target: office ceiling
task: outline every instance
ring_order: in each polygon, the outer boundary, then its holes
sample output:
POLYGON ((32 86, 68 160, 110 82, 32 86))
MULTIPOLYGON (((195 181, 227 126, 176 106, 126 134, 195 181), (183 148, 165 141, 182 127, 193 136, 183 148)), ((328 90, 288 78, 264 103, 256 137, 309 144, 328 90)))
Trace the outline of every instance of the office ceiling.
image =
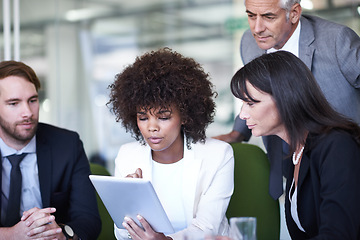
MULTIPOLYGON (((20 17, 21 23, 23 27, 45 24, 54 21, 68 21, 72 22, 97 19, 102 18, 138 16, 142 16, 152 13, 175 14, 191 12, 198 12, 198 20, 210 22, 215 22, 211 19, 216 16, 214 9, 225 7, 233 8, 233 4, 243 5, 243 0, 19 0, 20 6, 20 17)), ((360 4, 360 0, 302 0, 302 5, 307 6, 312 5, 313 9, 320 12, 333 11, 337 9, 348 8, 355 8, 360 4)), ((13 0, 2 0, 1 3, 5 1, 13 2, 13 0)), ((3 20, 1 17, 0 24, 3 20)))
MULTIPOLYGON (((135 36, 138 44, 143 47, 154 47, 160 45, 164 42, 169 43, 196 41, 205 44, 219 44, 223 39, 232 38, 226 25, 229 20, 242 19, 246 22, 245 10, 243 4, 243 0, 19 0, 20 6, 21 40, 21 44, 28 46, 23 48, 22 55, 33 55, 42 50, 44 43, 44 28, 48 25, 52 25, 60 23, 86 25, 98 39, 105 41, 114 41, 118 38, 122 38, 122 44, 128 44, 123 38, 129 38, 129 43, 135 36)), ((311 11, 315 14, 340 22, 348 18, 360 15, 357 12, 360 0, 302 0, 303 7, 312 5, 313 9, 304 11, 311 11)), ((0 29, 2 29, 4 12, 0 11, 0 29)), ((1 5, 5 1, 13 2, 13 0, 0 0, 1 5)), ((111 50, 110 46, 107 50, 111 50)))

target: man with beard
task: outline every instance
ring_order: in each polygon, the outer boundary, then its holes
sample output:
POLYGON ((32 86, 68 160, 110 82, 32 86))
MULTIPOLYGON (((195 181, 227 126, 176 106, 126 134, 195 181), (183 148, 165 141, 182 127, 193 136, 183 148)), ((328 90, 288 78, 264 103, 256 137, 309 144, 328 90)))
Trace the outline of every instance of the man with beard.
POLYGON ((0 65, 0 149, 1 163, 0 168, 1 172, 0 183, 1 188, 0 215, 0 239, 91 239, 96 239, 100 232, 101 222, 97 208, 95 193, 88 177, 90 173, 89 164, 81 141, 77 133, 42 123, 38 123, 39 113, 39 105, 38 90, 41 84, 34 71, 28 66, 21 62, 11 61, 2 61, 0 65), (21 160, 14 160, 17 156, 23 156, 21 160), (15 161, 21 162, 16 165, 15 161))

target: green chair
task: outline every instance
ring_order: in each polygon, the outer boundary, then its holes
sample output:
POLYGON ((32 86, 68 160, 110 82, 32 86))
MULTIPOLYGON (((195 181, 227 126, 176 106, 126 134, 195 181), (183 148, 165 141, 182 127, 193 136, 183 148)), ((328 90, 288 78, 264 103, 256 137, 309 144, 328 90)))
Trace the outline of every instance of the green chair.
POLYGON ((243 143, 233 143, 232 145, 234 152, 235 167, 234 172, 234 192, 231 198, 227 212, 228 220, 232 217, 256 217, 257 221, 257 240, 275 240, 280 238, 280 209, 278 200, 273 200, 269 194, 268 185, 269 187, 269 172, 270 167, 269 162, 265 153, 261 148, 255 145, 243 143))
MULTIPOLYGON (((102 229, 100 234, 98 238, 98 240, 114 240, 116 239, 114 235, 114 224, 112 219, 104 205, 98 194, 96 192, 97 198, 97 200, 98 208, 102 223, 102 229)), ((94 163, 90 163, 90 167, 92 175, 101 175, 110 176, 110 174, 106 168, 99 164, 94 163)))

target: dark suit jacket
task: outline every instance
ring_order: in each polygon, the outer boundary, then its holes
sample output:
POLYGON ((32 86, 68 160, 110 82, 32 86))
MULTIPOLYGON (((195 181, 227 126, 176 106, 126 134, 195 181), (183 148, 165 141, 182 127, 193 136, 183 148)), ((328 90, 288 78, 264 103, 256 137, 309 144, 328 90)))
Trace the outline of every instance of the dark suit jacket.
MULTIPOLYGON (((82 240, 87 240, 96 239, 100 232, 101 226, 101 222, 98 211, 97 206, 95 191, 88 177, 90 173, 89 163, 83 148, 83 145, 77 133, 52 126, 47 124, 39 123, 36 135, 36 142, 37 160, 41 195, 43 207, 56 207, 55 219, 57 223, 63 223, 72 227, 73 229, 82 240)), ((2 167, 0 164, 0 173, 2 167)), ((0 187, 1 185, 1 176, 0 178, 0 187)))
POLYGON ((297 202, 299 219, 306 234, 299 230, 290 213, 289 191, 292 183, 294 166, 291 160, 287 158, 286 165, 287 170, 286 174, 287 180, 286 187, 285 210, 286 221, 291 238, 295 240, 300 239, 318 239, 351 240, 360 239, 360 147, 349 134, 333 130, 330 134, 321 136, 310 135, 306 141, 304 153, 301 162, 298 180, 298 193, 297 202))

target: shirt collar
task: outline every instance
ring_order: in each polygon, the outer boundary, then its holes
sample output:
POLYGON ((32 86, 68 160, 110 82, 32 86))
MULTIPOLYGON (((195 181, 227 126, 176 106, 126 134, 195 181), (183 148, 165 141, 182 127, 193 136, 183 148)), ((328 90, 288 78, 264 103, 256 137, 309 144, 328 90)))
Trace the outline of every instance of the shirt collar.
POLYGON ((298 57, 299 55, 299 41, 301 25, 301 24, 300 20, 294 32, 285 44, 281 49, 277 49, 273 48, 267 50, 267 53, 270 53, 275 52, 279 50, 282 50, 290 52, 296 56, 298 57))
POLYGON ((5 157, 13 154, 30 153, 36 153, 36 134, 25 147, 18 151, 17 150, 12 148, 5 144, 5 143, 0 137, 0 149, 2 157, 5 157))

